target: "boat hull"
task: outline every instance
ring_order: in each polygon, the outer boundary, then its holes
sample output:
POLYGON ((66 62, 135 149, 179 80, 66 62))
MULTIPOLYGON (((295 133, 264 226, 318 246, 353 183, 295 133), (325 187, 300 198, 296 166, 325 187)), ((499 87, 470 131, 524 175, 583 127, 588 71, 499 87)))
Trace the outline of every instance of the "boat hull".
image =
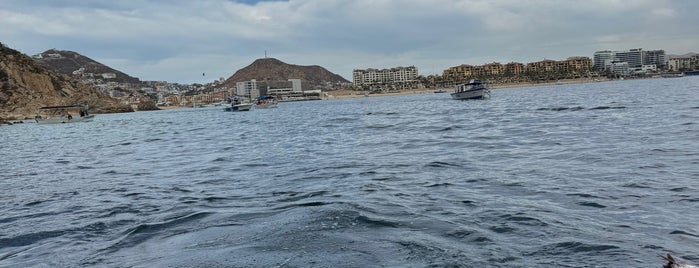
POLYGON ((264 109, 277 108, 277 103, 267 103, 263 104, 256 104, 255 109, 264 109))
POLYGON ((230 107, 225 108, 224 111, 231 111, 235 112, 236 111, 249 111, 253 108, 254 104, 250 103, 242 103, 244 104, 239 104, 233 105, 230 107))
POLYGON ((451 93, 451 97, 454 99, 458 100, 475 99, 481 99, 486 98, 489 94, 489 90, 484 88, 480 88, 482 89, 476 89, 464 91, 459 92, 451 93))
POLYGON ((94 117, 94 115, 87 115, 89 116, 79 117, 73 117, 59 116, 48 118, 34 118, 38 125, 39 124, 59 124, 66 123, 87 122, 92 121, 94 117))

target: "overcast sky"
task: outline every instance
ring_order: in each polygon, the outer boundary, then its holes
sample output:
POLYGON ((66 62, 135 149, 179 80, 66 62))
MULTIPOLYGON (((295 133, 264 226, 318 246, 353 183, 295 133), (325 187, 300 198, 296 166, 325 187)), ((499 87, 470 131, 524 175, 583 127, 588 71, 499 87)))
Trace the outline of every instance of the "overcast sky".
POLYGON ((305 65, 319 65, 350 80, 353 69, 382 68, 415 65, 421 75, 440 74, 446 68, 462 64, 479 65, 492 62, 531 62, 545 59, 562 60, 570 56, 591 56, 597 50, 663 49, 669 54, 681 54, 699 51, 699 1, 693 0, 361 0, 291 0, 287 1, 219 0, 115 0, 1 0, 0 5, 0 42, 31 56, 52 48, 77 52, 142 80, 163 80, 182 83, 201 83, 232 75, 237 70, 266 55, 290 64, 305 65))

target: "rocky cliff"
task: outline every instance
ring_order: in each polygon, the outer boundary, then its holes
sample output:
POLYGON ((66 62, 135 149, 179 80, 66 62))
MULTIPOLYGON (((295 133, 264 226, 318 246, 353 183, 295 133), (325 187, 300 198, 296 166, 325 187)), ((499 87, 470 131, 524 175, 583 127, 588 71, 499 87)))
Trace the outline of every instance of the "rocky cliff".
POLYGON ((253 63, 237 71, 230 77, 226 80, 224 84, 229 87, 233 87, 238 82, 248 81, 254 79, 260 81, 285 81, 289 79, 300 79, 312 85, 322 85, 328 82, 333 83, 348 83, 348 81, 341 76, 333 73, 320 66, 315 65, 311 66, 304 66, 288 64, 273 58, 256 59, 253 63))
POLYGON ((64 105, 69 105, 87 103, 92 113, 126 112, 133 111, 129 106, 121 105, 117 100, 110 97, 106 94, 81 83, 71 77, 53 72, 42 66, 29 57, 0 43, 0 119, 18 119, 33 118, 38 108, 43 106, 64 105))

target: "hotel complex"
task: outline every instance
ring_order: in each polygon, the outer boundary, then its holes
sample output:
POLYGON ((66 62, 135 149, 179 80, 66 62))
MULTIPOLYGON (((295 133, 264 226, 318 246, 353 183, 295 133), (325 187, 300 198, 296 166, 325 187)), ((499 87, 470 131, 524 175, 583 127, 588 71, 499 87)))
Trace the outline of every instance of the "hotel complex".
POLYGON ((397 67, 389 69, 366 69, 362 70, 358 69, 353 70, 353 84, 356 86, 373 85, 384 84, 407 83, 415 82, 418 76, 418 72, 416 66, 411 66, 407 67, 397 67))
POLYGON ((545 80, 555 75, 556 79, 563 78, 574 78, 589 77, 592 62, 590 58, 584 57, 571 57, 562 61, 546 60, 524 64, 515 62, 504 64, 496 62, 478 66, 467 65, 465 64, 449 68, 443 71, 442 80, 448 83, 459 83, 467 81, 471 79, 490 79, 511 80, 516 77, 527 77, 534 80, 545 80))
POLYGON ((667 60, 666 59, 665 50, 653 50, 645 51, 640 48, 636 49, 631 49, 627 51, 598 51, 594 53, 594 60, 593 69, 597 71, 604 72, 620 75, 628 75, 635 72, 639 72, 654 71, 658 69, 665 69, 667 60))

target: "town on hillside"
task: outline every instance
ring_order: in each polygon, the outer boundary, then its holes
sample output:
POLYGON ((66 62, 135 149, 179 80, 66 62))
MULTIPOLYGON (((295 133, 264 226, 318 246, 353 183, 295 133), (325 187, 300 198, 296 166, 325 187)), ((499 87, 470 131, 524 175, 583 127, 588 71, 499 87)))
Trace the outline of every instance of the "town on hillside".
MULTIPOLYGON (((445 88, 474 79, 486 82, 494 87, 512 85, 555 83, 562 80, 597 81, 604 79, 664 77, 688 74, 696 74, 699 69, 699 55, 693 53, 681 56, 667 55, 664 50, 645 50, 639 48, 622 51, 596 51, 592 57, 576 56, 561 60, 545 60, 527 63, 511 62, 504 64, 497 62, 480 65, 464 64, 447 68, 439 75, 419 75, 416 66, 386 68, 380 69, 370 68, 353 70, 351 82, 331 73, 339 78, 313 79, 315 72, 328 71, 321 67, 314 68, 287 64, 275 59, 259 59, 250 66, 240 70, 228 79, 220 78, 208 83, 187 85, 162 81, 144 81, 122 78, 127 75, 111 69, 87 68, 83 65, 65 66, 52 66, 58 71, 67 72, 81 81, 109 94, 136 109, 143 102, 153 102, 160 106, 193 107, 200 105, 223 103, 235 96, 253 99, 261 96, 270 95, 281 101, 318 100, 330 97, 335 90, 356 91, 366 94, 387 93, 424 89, 445 88), (259 72, 266 69, 287 70, 287 78, 259 72), (252 68, 244 70, 256 64, 266 64, 261 68, 252 68), (94 71, 109 70, 99 73, 94 71)), ((50 67, 52 63, 67 58, 80 58, 64 51, 50 50, 32 57, 50 67)))

